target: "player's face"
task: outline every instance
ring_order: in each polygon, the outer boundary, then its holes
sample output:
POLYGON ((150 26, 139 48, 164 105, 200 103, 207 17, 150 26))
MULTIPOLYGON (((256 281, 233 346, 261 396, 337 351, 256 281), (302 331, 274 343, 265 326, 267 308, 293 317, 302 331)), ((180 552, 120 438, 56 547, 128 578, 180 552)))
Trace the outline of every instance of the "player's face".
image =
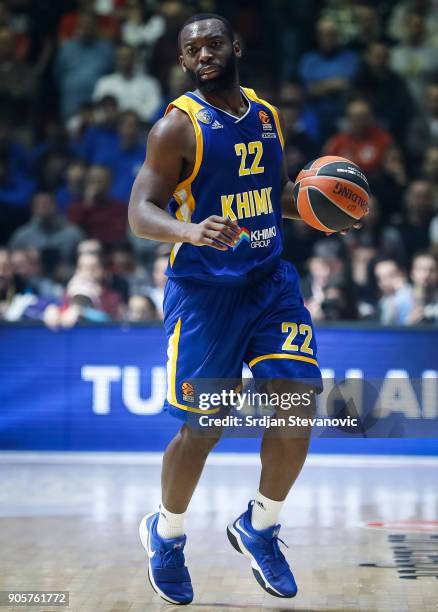
POLYGON ((181 34, 181 53, 180 60, 183 70, 188 73, 196 87, 205 93, 228 89, 237 79, 237 59, 241 54, 240 46, 238 41, 231 41, 223 23, 215 19, 192 23, 185 27, 181 34))

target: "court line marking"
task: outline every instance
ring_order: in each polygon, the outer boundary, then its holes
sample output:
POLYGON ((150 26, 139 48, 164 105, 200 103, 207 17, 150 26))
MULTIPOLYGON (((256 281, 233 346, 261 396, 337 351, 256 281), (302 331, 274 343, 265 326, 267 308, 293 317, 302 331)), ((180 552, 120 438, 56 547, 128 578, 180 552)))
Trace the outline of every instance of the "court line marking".
MULTIPOLYGON (((67 451, 46 452, 24 451, 0 451, 0 464, 15 463, 91 464, 161 465, 163 453, 159 452, 99 452, 79 451, 75 452, 67 451)), ((426 456, 386 455, 354 455, 350 454, 338 455, 310 454, 306 462, 305 467, 314 466, 352 468, 379 468, 383 467, 394 468, 409 466, 417 466, 438 468, 438 457, 426 456)), ((228 453, 214 452, 207 458, 207 464, 213 466, 232 465, 253 466, 260 465, 260 459, 258 453, 228 453)))

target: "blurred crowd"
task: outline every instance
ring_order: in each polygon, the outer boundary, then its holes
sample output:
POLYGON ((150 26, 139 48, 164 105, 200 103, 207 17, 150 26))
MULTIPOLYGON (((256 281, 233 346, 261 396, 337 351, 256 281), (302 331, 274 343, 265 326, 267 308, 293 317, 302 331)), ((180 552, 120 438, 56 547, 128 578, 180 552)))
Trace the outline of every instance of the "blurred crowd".
POLYGON ((127 225, 127 207, 132 183, 144 159, 148 129, 162 115, 169 101, 191 88, 178 64, 177 32, 184 21, 195 12, 218 12, 230 20, 242 43, 241 81, 280 107, 284 119, 287 163, 292 180, 305 163, 323 154, 340 155, 355 161, 369 177, 373 197, 363 230, 327 237, 299 222, 285 222, 285 257, 294 263, 301 274, 303 297, 315 321, 367 320, 390 324, 438 323, 438 4, 432 0, 250 0, 63 0, 0 0, 0 321, 39 320, 54 329, 73 326, 78 322, 147 322, 160 320, 169 246, 139 239, 131 234, 127 225))

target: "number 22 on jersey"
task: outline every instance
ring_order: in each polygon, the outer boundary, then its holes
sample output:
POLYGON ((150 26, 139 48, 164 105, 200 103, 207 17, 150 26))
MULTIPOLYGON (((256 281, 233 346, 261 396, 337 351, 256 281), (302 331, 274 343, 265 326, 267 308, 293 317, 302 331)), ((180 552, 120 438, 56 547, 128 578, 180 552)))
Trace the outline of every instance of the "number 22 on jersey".
POLYGON ((240 158, 239 176, 246 176, 252 174, 260 174, 264 172, 264 167, 259 165, 260 163, 263 152, 263 146, 261 141, 252 141, 247 144, 243 143, 239 143, 235 144, 235 150, 236 154, 240 158), (247 157, 254 155, 252 162, 248 158, 248 164, 251 163, 250 167, 247 167, 247 157))

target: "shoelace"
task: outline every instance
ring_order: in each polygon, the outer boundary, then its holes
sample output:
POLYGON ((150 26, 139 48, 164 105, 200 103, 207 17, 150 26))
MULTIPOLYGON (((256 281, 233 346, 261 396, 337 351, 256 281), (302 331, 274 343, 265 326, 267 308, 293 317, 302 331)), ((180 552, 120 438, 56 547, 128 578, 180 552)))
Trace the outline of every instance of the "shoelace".
POLYGON ((274 558, 279 559, 284 559, 284 556, 280 549, 278 542, 281 542, 284 546, 288 548, 288 546, 282 539, 275 535, 272 539, 272 546, 274 553, 274 558))
POLYGON ((172 548, 163 553, 160 554, 163 568, 179 568, 184 566, 184 557, 183 553, 181 549, 176 549, 172 548))

